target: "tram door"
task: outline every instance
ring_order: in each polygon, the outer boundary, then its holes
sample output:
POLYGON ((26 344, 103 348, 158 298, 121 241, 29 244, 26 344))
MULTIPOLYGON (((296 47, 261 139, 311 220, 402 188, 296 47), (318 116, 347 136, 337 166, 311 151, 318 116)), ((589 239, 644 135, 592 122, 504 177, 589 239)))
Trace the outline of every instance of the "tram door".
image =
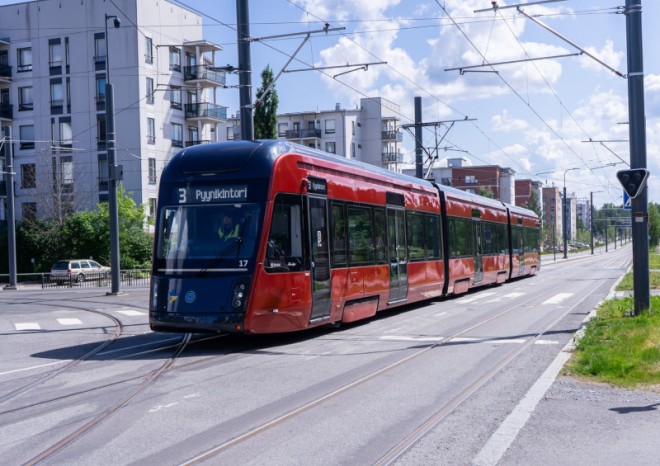
POLYGON ((328 233, 328 202, 326 198, 310 196, 308 198, 308 216, 311 250, 311 267, 312 309, 309 321, 321 320, 329 317, 331 301, 331 290, 328 233))
POLYGON ((479 284, 483 279, 483 250, 481 230, 482 225, 481 220, 477 219, 473 219, 472 223, 474 246, 474 254, 475 266, 474 275, 475 273, 474 282, 479 284))
POLYGON ((387 211, 388 233, 388 248, 390 268, 390 289, 388 302, 392 302, 405 300, 407 296, 408 284, 407 264, 408 260, 405 223, 405 213, 403 209, 397 209, 388 207, 387 211))
POLYGON ((520 260, 519 265, 519 274, 523 274, 525 270, 525 245, 524 230, 522 227, 518 227, 519 233, 519 256, 520 260))

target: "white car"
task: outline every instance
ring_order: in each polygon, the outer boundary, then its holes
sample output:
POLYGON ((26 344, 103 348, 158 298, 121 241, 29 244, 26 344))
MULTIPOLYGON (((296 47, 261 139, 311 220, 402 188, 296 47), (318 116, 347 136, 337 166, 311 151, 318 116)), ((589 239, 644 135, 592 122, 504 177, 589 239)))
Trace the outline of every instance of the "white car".
POLYGON ((110 277, 110 268, 102 265, 93 260, 85 259, 72 259, 70 260, 62 260, 57 262, 52 266, 50 276, 51 281, 60 282, 71 282, 81 283, 90 278, 94 279, 110 277))

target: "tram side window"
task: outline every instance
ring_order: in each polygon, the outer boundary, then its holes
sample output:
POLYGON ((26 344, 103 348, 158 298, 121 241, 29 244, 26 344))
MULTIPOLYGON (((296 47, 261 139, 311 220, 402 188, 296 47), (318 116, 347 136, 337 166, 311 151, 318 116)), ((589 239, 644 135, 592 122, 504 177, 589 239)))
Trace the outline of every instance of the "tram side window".
POLYGON ((387 252, 387 227, 386 223, 385 210, 381 208, 374 208, 374 236, 375 254, 376 264, 386 264, 388 259, 387 252))
POLYGON ((349 251, 349 259, 351 264, 368 264, 374 262, 373 227, 371 213, 371 209, 367 207, 350 206, 348 209, 348 229, 349 251))
POLYGON ((449 236, 450 257, 455 258, 473 255, 472 248, 472 236, 471 223, 469 220, 455 217, 449 217, 449 236))
POLYGON ((523 252, 523 227, 515 225, 512 228, 512 248, 514 254, 518 254, 523 252))
POLYGON ((409 259, 411 261, 417 261, 425 258, 425 248, 424 233, 423 214, 416 212, 408 211, 406 216, 409 259))
POLYGON ((498 225, 491 222, 482 222, 482 229, 481 234, 483 239, 482 243, 483 253, 485 255, 491 255, 496 253, 495 244, 496 246, 497 237, 496 226, 498 225))
POLYGON ((264 267, 268 272, 283 272, 303 270, 304 266, 303 230, 302 225, 302 200, 300 196, 290 195, 280 195, 276 198, 273 208, 273 212, 264 267))
POLYGON ((331 258, 333 267, 344 266, 347 264, 346 237, 346 218, 344 206, 343 204, 332 203, 331 245, 332 251, 331 258))
POLYGON ((441 259, 442 254, 440 243, 439 217, 436 215, 431 215, 427 214, 425 217, 425 224, 426 232, 425 236, 426 242, 426 259, 441 259))

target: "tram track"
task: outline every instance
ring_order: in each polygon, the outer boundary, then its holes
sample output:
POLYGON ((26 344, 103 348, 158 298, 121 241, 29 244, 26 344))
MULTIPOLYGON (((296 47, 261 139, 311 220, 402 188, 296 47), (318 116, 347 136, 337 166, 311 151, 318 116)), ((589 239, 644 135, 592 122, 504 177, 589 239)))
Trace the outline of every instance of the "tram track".
MULTIPOLYGON (((179 464, 187 466, 199 464, 215 457, 228 450, 296 417, 372 380, 385 375, 402 366, 477 329, 495 321, 540 300, 544 297, 556 294, 556 290, 550 289, 524 301, 455 332, 449 336, 439 339, 408 355, 305 403, 242 433, 179 464)), ((543 329, 537 332, 515 351, 509 353, 480 378, 471 383, 466 389, 441 408, 429 419, 407 437, 408 442, 403 442, 387 453, 395 458, 399 457, 424 434, 434 427, 457 407, 528 348, 546 332, 572 311, 570 309, 551 322, 545 325, 543 329)), ((596 292, 595 290, 587 296, 582 301, 596 292)), ((391 464, 387 462, 382 464, 391 464)))

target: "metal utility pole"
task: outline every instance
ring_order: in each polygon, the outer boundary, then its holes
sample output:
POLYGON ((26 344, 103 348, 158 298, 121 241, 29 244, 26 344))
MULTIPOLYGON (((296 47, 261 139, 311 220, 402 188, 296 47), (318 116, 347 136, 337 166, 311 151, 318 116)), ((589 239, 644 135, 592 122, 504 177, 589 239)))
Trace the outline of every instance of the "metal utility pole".
POLYGON ((109 294, 118 294, 120 283, 120 261, 119 236, 117 186, 122 177, 122 167, 116 163, 115 142, 115 123, 113 86, 110 81, 109 47, 107 23, 109 19, 113 19, 113 24, 115 28, 119 28, 121 23, 117 16, 105 14, 106 67, 105 103, 106 121, 106 131, 108 166, 108 192, 109 214, 111 282, 111 290, 109 294))
POLYGON ((11 135, 11 126, 5 126, 5 144, 8 144, 8 150, 6 151, 5 174, 7 201, 7 207, 6 216, 8 235, 8 265, 9 279, 8 284, 3 288, 6 290, 18 290, 17 283, 16 239, 15 234, 15 213, 13 156, 13 143, 11 135))
POLYGON ((591 253, 593 256, 594 252, 594 215, 593 196, 593 192, 591 192, 590 195, 590 230, 591 234, 590 237, 591 253))
POLYGON ((251 86, 251 63, 249 17, 249 11, 248 0, 236 0, 237 22, 238 59, 239 79, 239 99, 240 115, 241 139, 245 141, 254 140, 253 116, 252 109, 251 86))
POLYGON ((414 98, 415 116, 415 155, 416 177, 422 179, 423 177, 423 157, 422 153, 423 149, 422 144, 422 108, 421 97, 417 96, 414 98))
MULTIPOLYGON (((630 169, 647 168, 646 153, 646 139, 644 97, 644 83, 642 37, 642 11, 641 0, 626 0, 625 7, 627 47, 627 64, 629 117, 630 169)), ((633 278, 634 307, 633 311, 635 315, 650 306, 648 215, 648 190, 644 186, 641 191, 632 201, 633 278)))

